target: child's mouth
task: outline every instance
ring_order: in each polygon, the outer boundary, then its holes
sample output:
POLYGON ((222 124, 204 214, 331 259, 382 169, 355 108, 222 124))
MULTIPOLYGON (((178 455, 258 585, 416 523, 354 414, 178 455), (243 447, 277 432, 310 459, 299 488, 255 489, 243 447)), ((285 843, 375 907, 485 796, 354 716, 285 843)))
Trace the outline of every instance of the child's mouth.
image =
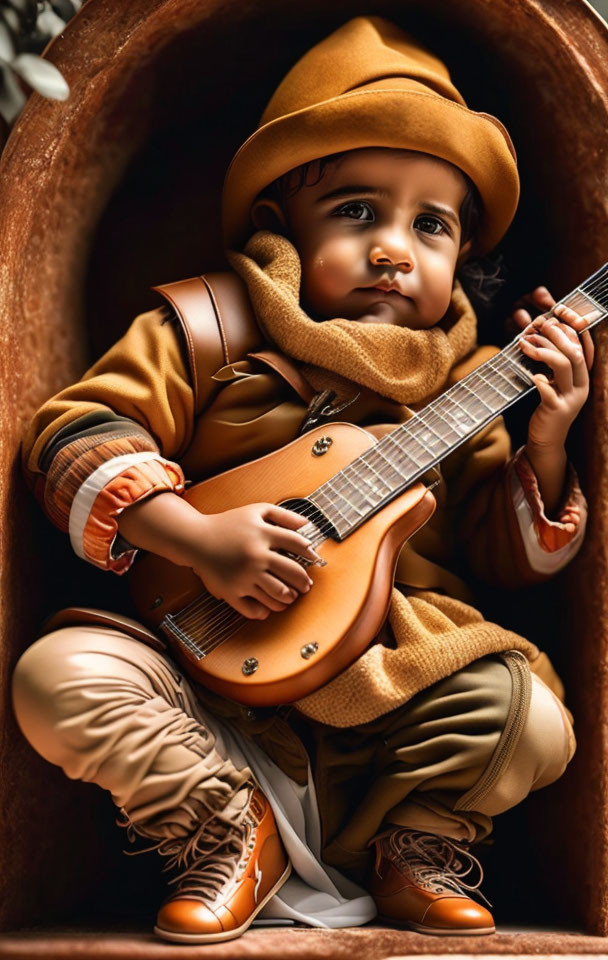
POLYGON ((381 287, 371 286, 373 287, 358 288, 364 291, 382 295, 383 297, 392 298, 398 298, 402 300, 406 300, 411 301, 411 297, 404 294, 395 289, 388 290, 381 287))

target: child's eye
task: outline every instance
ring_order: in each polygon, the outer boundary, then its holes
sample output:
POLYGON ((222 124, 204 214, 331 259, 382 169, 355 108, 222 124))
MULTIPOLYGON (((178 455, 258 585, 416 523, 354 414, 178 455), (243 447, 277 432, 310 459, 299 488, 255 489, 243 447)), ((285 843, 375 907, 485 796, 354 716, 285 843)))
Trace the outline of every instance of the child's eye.
POLYGON ((445 224, 440 220, 432 216, 423 215, 417 218, 415 224, 418 229, 422 229, 422 231, 433 235, 438 235, 443 232, 449 232, 445 224))
POLYGON ((337 209, 333 214, 337 216, 345 216, 351 219, 369 222, 374 221, 374 212, 372 208, 368 203, 360 201, 353 201, 345 204, 337 209))

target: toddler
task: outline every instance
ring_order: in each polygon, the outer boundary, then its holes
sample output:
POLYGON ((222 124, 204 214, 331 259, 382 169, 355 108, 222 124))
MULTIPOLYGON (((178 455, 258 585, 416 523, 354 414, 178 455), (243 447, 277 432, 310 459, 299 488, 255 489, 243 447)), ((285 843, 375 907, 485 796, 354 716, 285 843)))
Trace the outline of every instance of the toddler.
MULTIPOLYGON (((288 707, 251 710, 190 683, 142 625, 116 617, 54 629, 24 653, 14 675, 14 703, 21 729, 36 749, 68 774, 110 790, 131 836, 147 838, 165 857, 172 888, 154 927, 161 937, 187 944, 229 939, 245 931, 259 912, 325 925, 365 922, 375 916, 432 935, 493 933, 493 915, 474 896, 472 845, 490 834, 493 817, 562 775, 576 748, 562 687, 546 656, 529 641, 483 618, 461 573, 465 567, 494 584, 513 586, 539 581, 561 569, 577 552, 584 533, 586 506, 563 446, 570 426, 586 399, 593 347, 583 319, 538 287, 526 302, 545 313, 533 322, 527 309, 518 310, 522 352, 549 370, 534 377, 539 396, 525 447, 513 456, 502 420, 496 420, 445 458, 437 475, 435 515, 400 551, 388 619, 365 653, 326 686, 288 707), (306 905, 306 891, 312 885, 324 906, 306 905), (289 879, 291 857, 301 880, 289 879)), ((78 555, 104 569, 125 573, 141 547, 195 571, 206 588, 247 618, 262 619, 284 611, 312 588, 315 582, 297 556, 316 564, 320 555, 299 531, 305 521, 297 513, 266 501, 203 516, 182 497, 185 485, 275 450, 320 423, 347 419, 379 439, 489 357, 494 349, 477 347, 475 314, 457 278, 470 256, 493 250, 509 226, 519 199, 514 147, 498 119, 468 109, 441 61, 383 18, 358 16, 308 52, 281 82, 256 131, 238 151, 228 171, 224 191, 224 224, 233 284, 248 294, 262 345, 202 371, 207 354, 192 356, 175 311, 165 305, 138 317, 124 337, 82 377, 40 408, 24 441, 26 473, 51 519, 68 532, 78 555)))

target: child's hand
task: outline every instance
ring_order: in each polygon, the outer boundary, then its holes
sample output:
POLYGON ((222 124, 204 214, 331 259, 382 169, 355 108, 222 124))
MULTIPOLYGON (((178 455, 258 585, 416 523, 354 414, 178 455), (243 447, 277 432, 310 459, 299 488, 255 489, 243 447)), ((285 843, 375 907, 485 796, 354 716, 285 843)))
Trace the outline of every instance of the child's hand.
POLYGON ((569 428, 586 400, 589 390, 588 371, 593 364, 594 348, 590 333, 585 331, 589 318, 563 305, 556 305, 553 297, 545 287, 539 287, 516 303, 512 319, 525 331, 518 343, 523 353, 532 359, 545 363, 551 371, 551 378, 541 373, 533 376, 541 401, 530 419, 526 453, 536 475, 546 514, 550 517, 558 507, 563 494, 566 469, 566 455, 564 444, 569 428), (554 316, 540 315, 533 320, 527 307, 537 310, 551 311, 554 316))
MULTIPOLYGON (((520 348, 527 356, 548 366, 552 374, 551 378, 541 372, 532 376, 540 396, 540 403, 531 417, 528 432, 528 443, 540 448, 563 446, 570 426, 584 404, 589 392, 589 371, 593 362, 593 343, 589 334, 584 332, 580 338, 577 332, 585 329, 587 320, 572 309, 561 304, 552 308, 553 317, 542 315, 531 322, 519 341, 520 348)), ((519 322, 526 311, 521 309, 513 317, 519 322)))
POLYGON ((510 319, 507 324, 511 335, 522 330, 530 324, 533 318, 532 311, 535 317, 538 313, 549 312, 556 302, 547 288, 543 286, 539 286, 530 293, 523 295, 513 306, 513 311, 510 319))
POLYGON ((256 503, 219 513, 201 516, 202 526, 197 528, 196 537, 191 543, 192 552, 188 562, 211 594, 228 602, 236 611, 249 618, 265 619, 271 611, 282 611, 302 593, 306 593, 313 582, 302 565, 278 551, 285 551, 305 557, 313 562, 319 558, 307 539, 295 531, 307 522, 305 518, 291 511, 269 503, 256 503))

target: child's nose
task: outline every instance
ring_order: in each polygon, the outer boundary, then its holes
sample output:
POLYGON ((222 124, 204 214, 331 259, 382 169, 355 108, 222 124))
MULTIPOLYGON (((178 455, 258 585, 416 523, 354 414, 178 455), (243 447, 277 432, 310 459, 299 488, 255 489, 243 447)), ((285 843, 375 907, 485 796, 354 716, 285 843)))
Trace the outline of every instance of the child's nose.
POLYGON ((373 265, 382 266, 382 265, 398 267, 405 272, 411 272, 414 267, 414 260, 410 244, 404 232, 400 230, 394 230, 377 239, 370 250, 370 260, 373 265))

